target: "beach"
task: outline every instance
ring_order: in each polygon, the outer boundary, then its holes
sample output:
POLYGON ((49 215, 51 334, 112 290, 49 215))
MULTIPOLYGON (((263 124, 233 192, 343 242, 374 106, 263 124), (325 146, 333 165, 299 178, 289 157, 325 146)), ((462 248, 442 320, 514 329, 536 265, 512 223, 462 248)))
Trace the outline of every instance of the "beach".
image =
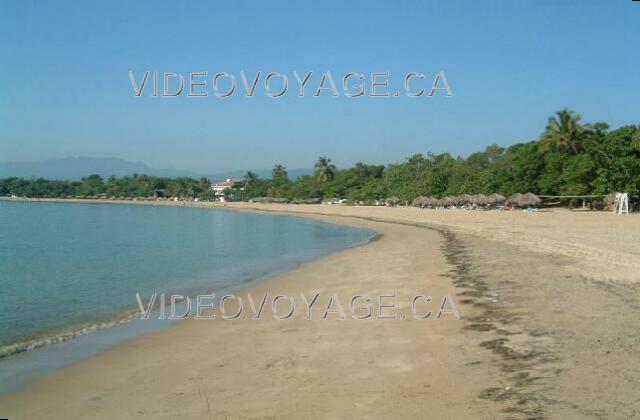
MULTIPOLYGON (((225 209, 286 214, 374 230, 381 235, 370 243, 319 259, 241 291, 238 295, 320 296, 310 320, 302 306, 287 320, 274 319, 270 310, 259 321, 248 316, 226 321, 217 310, 215 320, 186 320, 164 331, 137 338, 47 376, 15 394, 0 399, 0 415, 13 419, 42 417, 101 418, 350 418, 631 418, 640 414, 640 332, 636 326, 640 308, 637 286, 640 258, 640 217, 598 212, 573 212, 566 210, 527 212, 436 211, 405 207, 366 207, 318 205, 268 205, 227 202, 225 209), (392 293, 397 319, 355 319, 348 310, 343 320, 334 312, 322 317, 329 296, 336 296, 346 308, 355 294, 378 298, 392 293), (420 312, 433 311, 428 319, 415 319, 410 303, 415 295, 431 296, 431 302, 421 301, 420 312), (436 319, 443 297, 451 296, 460 319, 449 311, 436 319)), ((222 206, 208 203, 163 203, 159 205, 222 206)))

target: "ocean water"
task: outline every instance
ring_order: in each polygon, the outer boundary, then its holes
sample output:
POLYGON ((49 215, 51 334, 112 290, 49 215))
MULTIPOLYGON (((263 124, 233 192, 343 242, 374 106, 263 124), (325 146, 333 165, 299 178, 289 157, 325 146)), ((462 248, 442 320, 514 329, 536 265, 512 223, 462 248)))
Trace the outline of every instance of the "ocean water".
POLYGON ((34 379, 64 365, 96 353, 129 338, 166 327, 167 322, 140 321, 130 313, 137 308, 136 292, 147 298, 153 293, 178 293, 191 296, 200 293, 233 291, 261 278, 294 268, 300 264, 367 241, 374 232, 289 217, 187 207, 164 207, 131 205, 15 202, 0 201, 0 385, 0 394, 12 391, 34 379))

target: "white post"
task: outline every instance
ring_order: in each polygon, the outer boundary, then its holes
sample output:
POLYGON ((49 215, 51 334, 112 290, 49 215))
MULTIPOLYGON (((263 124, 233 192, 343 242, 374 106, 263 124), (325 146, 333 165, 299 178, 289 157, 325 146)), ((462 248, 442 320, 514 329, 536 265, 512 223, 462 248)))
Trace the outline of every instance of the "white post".
POLYGON ((627 214, 628 216, 629 212, 629 204, 628 193, 616 193, 615 209, 614 210, 618 215, 627 214))
POLYGON ((620 211, 620 214, 629 214, 629 206, 628 193, 624 193, 622 199, 622 203, 620 211))

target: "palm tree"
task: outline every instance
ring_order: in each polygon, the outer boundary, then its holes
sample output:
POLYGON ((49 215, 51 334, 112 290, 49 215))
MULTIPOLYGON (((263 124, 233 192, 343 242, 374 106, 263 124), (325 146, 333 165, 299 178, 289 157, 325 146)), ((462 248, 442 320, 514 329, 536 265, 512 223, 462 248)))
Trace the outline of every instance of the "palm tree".
POLYGON ((279 164, 276 164, 273 169, 272 172, 272 181, 279 184, 283 183, 288 181, 288 173, 286 169, 283 165, 279 164))
POLYGON ((211 196, 213 191, 211 189, 211 181, 206 177, 201 177, 198 182, 197 187, 197 191, 196 195, 203 199, 210 199, 211 196))
POLYGON ((244 186, 245 190, 249 189, 258 179, 260 177, 254 173, 248 170, 244 176, 244 186))
POLYGON ((321 184, 330 181, 334 179, 336 167, 335 165, 331 164, 331 160, 325 156, 321 156, 318 160, 314 166, 315 170, 315 174, 317 182, 321 184))
POLYGON ((580 125, 581 116, 570 109, 565 109, 558 112, 555 117, 550 117, 546 128, 542 135, 541 142, 542 150, 548 150, 552 145, 560 149, 568 150, 573 155, 578 154, 582 148, 583 141, 591 132, 591 127, 588 125, 580 125))
POLYGON ((206 192, 211 189, 211 184, 210 180, 206 177, 201 177, 199 181, 199 188, 203 191, 201 192, 206 192))

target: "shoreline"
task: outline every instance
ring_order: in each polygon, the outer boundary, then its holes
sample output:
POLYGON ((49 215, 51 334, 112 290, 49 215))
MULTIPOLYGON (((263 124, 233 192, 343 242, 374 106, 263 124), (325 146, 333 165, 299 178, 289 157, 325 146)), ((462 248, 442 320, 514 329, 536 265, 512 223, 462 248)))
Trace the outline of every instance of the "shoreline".
MULTIPOLYGON (((574 252, 582 234, 591 240, 604 232, 609 241, 595 241, 601 252, 597 264, 618 250, 615 230, 637 225, 637 218, 614 219, 613 226, 583 232, 581 222, 567 229, 567 214, 499 215, 501 231, 490 237, 482 234, 488 225, 486 215, 399 208, 352 208, 339 206, 239 204, 198 206, 232 210, 272 212, 379 230, 383 236, 367 244, 321 258, 247 289, 257 293, 272 290, 289 292, 335 290, 342 293, 363 288, 380 293, 391 286, 404 292, 425 287, 432 295, 452 293, 462 318, 424 324, 417 321, 317 321, 313 320, 204 322, 188 321, 161 332, 131 340, 93 358, 68 367, 0 401, 13 418, 25 418, 51 411, 54 401, 69 401, 55 410, 61 415, 106 418, 111 410, 121 417, 137 414, 149 418, 171 418, 175 413, 235 418, 263 415, 286 418, 305 417, 364 415, 375 405, 402 417, 426 412, 447 417, 493 418, 506 412, 530 415, 591 415, 589 393, 583 389, 590 381, 600 393, 606 366, 589 373, 567 365, 567 350, 592 344, 592 333, 563 307, 545 314, 552 303, 577 303, 572 296, 604 304, 596 313, 605 317, 607 304, 625 304, 629 310, 640 311, 624 300, 631 278, 626 271, 591 270, 583 254, 574 252), (527 242, 513 233, 532 226, 537 234, 527 242), (519 279, 505 270, 518 260, 523 270, 519 279), (244 409, 237 407, 244 392, 256 396, 244 409), (289 405, 278 399, 279 391, 296 398, 289 405), (555 246, 564 239, 563 248, 551 253, 545 239, 555 246), (174 358, 153 349, 158 346, 176 352, 174 358), (405 385, 389 390, 383 385, 391 380, 405 385), (140 382, 145 373, 160 384, 140 382), (304 384, 320 380, 314 393, 304 384), (364 384, 367 392, 352 390, 355 383, 364 384), (351 398, 342 398, 339 390, 351 392, 351 398), (180 346, 180 340, 187 340, 194 348, 180 346), (555 381, 566 387, 559 389, 551 385, 555 381), (162 365, 169 373, 156 371, 162 365), (576 377, 585 384, 575 386, 576 377), (268 390, 259 383, 270 383, 268 390)), ((597 334, 623 333, 632 341, 638 334, 628 330, 632 326, 616 318, 617 324, 603 320, 597 334)), ((638 263, 632 248, 615 261, 623 268, 628 257, 636 268, 638 263)), ((599 357, 599 347, 580 359, 591 364, 599 357)), ((634 352, 620 354, 617 362, 628 367, 634 352)), ((616 402, 614 394, 600 405, 616 402)), ((606 392, 615 393, 610 383, 606 392)))
MULTIPOLYGON (((140 316, 138 308, 134 304, 104 318, 94 319, 69 325, 62 328, 43 332, 25 339, 0 346, 0 362, 11 364, 12 356, 20 355, 39 349, 57 345, 66 342, 128 324, 132 321, 138 321, 140 316)), ((371 241, 377 240, 380 235, 372 231, 369 238, 360 242, 353 243, 317 256, 312 259, 301 263, 291 268, 280 268, 266 274, 260 274, 235 285, 216 290, 216 294, 238 292, 250 288, 254 285, 272 278, 310 262, 342 250, 364 245, 371 241)), ((134 326, 128 329, 140 330, 138 336, 152 333, 172 327, 175 323, 168 320, 161 326, 155 326, 148 331, 146 327, 134 326)), ((41 378, 64 367, 95 355, 93 351, 87 356, 81 351, 80 358, 70 363, 67 362, 39 376, 41 378)), ((16 387, 11 387, 9 392, 2 390, 0 397, 8 396, 29 385, 33 380, 16 387)), ((120 339, 100 352, 106 351, 110 348, 121 344, 132 339, 128 334, 124 341, 120 339)), ((44 201, 38 200, 9 200, 30 203, 38 203, 44 201)), ((46 202, 67 204, 67 200, 47 200, 46 202)), ((112 204, 112 202, 97 202, 93 201, 88 204, 112 204)), ((166 301, 166 311, 170 307, 170 303, 166 301)), ((152 205, 152 201, 139 204, 152 205)), ((72 204, 84 204, 88 202, 77 202, 72 204)), ((117 337, 123 334, 113 333, 117 337)), ((160 311, 156 308, 153 313, 160 311)), ((98 337, 98 341, 105 340, 98 337)), ((117 204, 130 204, 126 202, 117 204)), ((199 292, 209 291, 204 289, 199 292)))
MULTIPOLYGON (((348 319, 344 321, 332 320, 306 320, 297 317, 288 321, 278 321, 267 319, 258 321, 246 320, 209 322, 190 320, 177 324, 166 330, 126 342, 108 351, 55 372, 20 391, 0 400, 0 407, 7 405, 10 418, 25 418, 45 412, 50 413, 52 408, 48 403, 54 394, 61 391, 70 395, 93 388, 84 383, 80 389, 65 386, 61 388, 56 384, 88 380, 92 383, 92 378, 117 371, 116 365, 133 367, 150 356, 154 359, 161 357, 163 352, 152 352, 152 356, 144 352, 138 354, 141 347, 156 347, 153 342, 161 343, 160 348, 173 347, 186 335, 193 340, 209 342, 213 341, 232 342, 249 340, 259 330, 267 329, 271 334, 262 334, 262 344, 274 349, 261 353, 272 359, 253 365, 261 374, 265 374, 265 380, 274 373, 283 374, 303 361, 279 347, 288 341, 274 343, 272 339, 288 331, 296 331, 304 337, 289 343, 290 350, 300 346, 300 342, 311 339, 317 343, 311 348, 307 349, 304 359, 312 358, 311 353, 322 359, 322 354, 329 349, 319 352, 312 350, 320 343, 314 338, 319 330, 332 335, 337 340, 342 333, 358 335, 360 344, 369 343, 369 352, 377 353, 377 335, 381 333, 387 334, 393 331, 392 324, 398 324, 398 328, 406 332, 413 331, 409 336, 419 336, 419 331, 424 329, 424 324, 414 320, 381 322, 376 321, 360 322, 348 319), (340 325, 347 326, 348 331, 341 331, 340 325), (131 352, 136 353, 135 360, 131 359, 131 352), (109 369, 105 370, 105 366, 113 366, 109 369), (238 330, 242 332, 236 336, 238 330)), ((326 280, 327 275, 318 274, 324 271, 360 270, 363 256, 366 261, 371 248, 376 248, 376 254, 381 253, 386 254, 386 247, 404 242, 407 236, 397 231, 416 233, 415 229, 407 226, 383 226, 380 230, 374 229, 383 235, 363 246, 348 249, 308 263, 296 269, 255 285, 246 290, 256 294, 267 292, 295 295, 302 291, 307 292, 314 291, 343 294, 345 288, 352 289, 354 284, 343 284, 343 272, 331 277, 331 281, 326 280), (307 280, 310 275, 318 280, 322 279, 322 284, 314 282, 303 287, 298 280, 307 280), (355 264, 351 259, 355 255, 360 256, 355 264)), ((348 218, 311 215, 305 215, 302 217, 356 227, 371 228, 378 225, 373 222, 348 218)), ((436 259, 438 267, 443 263, 438 251, 438 234, 421 228, 417 237, 422 237, 424 233, 436 241, 429 242, 429 251, 425 256, 436 259)), ((404 357, 397 360, 387 360, 383 369, 388 370, 390 375, 400 374, 405 375, 411 372, 404 357)), ((201 401, 186 409, 193 415, 210 415, 209 411, 213 405, 216 397, 210 394, 207 398, 212 403, 203 405, 201 401)), ((80 416, 87 413, 87 408, 73 407, 75 403, 59 408, 60 415, 80 416)), ((440 335, 446 335, 446 324, 455 329, 458 321, 449 320, 434 322, 440 335)), ((185 360, 178 356, 179 360, 175 361, 164 360, 161 365, 167 367, 172 364, 179 365, 191 372, 193 366, 184 365, 185 360)), ((364 281, 369 284, 372 271, 360 274, 353 290, 359 293, 358 284, 364 281)), ((151 418, 172 417, 163 412, 165 408, 156 410, 151 413, 144 411, 151 418)), ((366 292, 385 293, 376 285, 368 284, 366 292)), ((233 358, 234 349, 223 349, 224 359, 233 358)), ((453 294, 449 284, 440 285, 448 290, 439 294, 453 294)), ((125 411, 115 414, 121 417, 132 416, 130 411, 125 411)), ((385 266, 388 262, 376 257, 377 265, 385 266)), ((394 343, 392 348, 405 344, 406 338, 394 343)), ((234 380, 227 376, 221 381, 225 385, 234 380)), ((104 400, 91 397, 88 402, 90 404, 104 400)), ((423 345, 413 350, 416 355, 423 351, 423 345)), ((231 361, 218 361, 215 366, 225 365, 231 361)), ((82 406, 84 397, 73 398, 82 406)), ((405 256, 399 253, 395 256, 404 261, 405 256)), ((445 376, 447 369, 443 367, 440 376, 445 376)), ((313 417, 312 413, 306 408, 303 412, 313 417)), ((151 392, 147 392, 147 397, 154 399, 151 392)), ((475 391, 467 390, 469 398, 475 391)), ((373 270, 378 272, 384 276, 384 270, 373 270)), ((116 383, 124 379, 118 375, 116 383)), ((261 402, 267 405, 270 400, 266 399, 261 402)), ((426 335, 421 341, 430 341, 426 335)), ((406 285, 396 284, 406 290, 406 285)), ((283 381, 282 386, 287 386, 288 381, 283 381)), ((416 407, 410 407, 411 412, 415 412, 416 407)), ((188 360, 195 355, 191 351, 188 360)), ((291 414, 301 412, 292 409, 291 414)), ((185 378, 185 383, 190 383, 189 378, 185 378)), ((375 381, 379 386, 384 383, 375 381)), ((322 361, 321 365, 326 365, 326 361, 322 361)), ((108 409, 102 415, 107 416, 108 409)), ((184 394, 193 395, 192 391, 184 394)), ((262 409, 269 411, 268 406, 262 409)), ((384 351, 386 355, 392 351, 384 351)), ((316 416, 323 412, 317 411, 316 416)), ((132 394, 130 389, 126 394, 132 394)), ((68 400, 69 396, 61 398, 68 400)), ((446 349, 441 347, 442 353, 446 349)), ((245 415, 238 415, 239 419, 245 415)), ((120 387, 115 386, 114 391, 120 387)), ((133 403, 129 401, 125 405, 133 403)))
POLYGON ((484 236, 500 242, 512 244, 527 251, 551 254, 578 261, 574 268, 578 274, 604 281, 619 281, 634 283, 640 280, 636 274, 640 269, 640 237, 629 235, 628 231, 640 230, 640 216, 633 214, 620 216, 607 212, 574 212, 567 209, 555 209, 536 212, 512 211, 435 210, 412 207, 354 206, 311 204, 271 204, 236 202, 225 203, 207 202, 131 201, 88 199, 15 199, 0 197, 1 200, 11 201, 132 205, 141 205, 209 208, 286 215, 297 217, 333 217, 344 218, 348 226, 348 220, 359 219, 373 222, 392 223, 410 226, 449 230, 454 233, 484 236))
MULTIPOLYGON (((107 318, 80 323, 58 330, 42 333, 25 340, 4 345, 0 345, 0 361, 22 353, 33 351, 50 345, 54 345, 112 328, 116 328, 122 325, 138 320, 140 314, 138 309, 133 307, 123 310, 107 318)), ((284 271, 278 271, 243 282, 241 288, 230 290, 238 293, 246 289, 250 290, 251 286, 290 271, 289 269, 284 271)), ((369 239, 363 242, 348 246, 344 250, 359 247, 380 239, 382 235, 376 233, 369 239)), ((316 259, 300 264, 301 266, 315 260, 316 259)), ((168 308, 170 304, 167 302, 164 308, 168 308)), ((11 394, 4 394, 0 393, 0 397, 11 394)), ((170 324, 163 328, 171 328, 170 324)), ((326 257, 326 255, 318 258, 319 259, 326 257)), ((344 251, 340 250, 331 253, 339 252, 344 251)))

